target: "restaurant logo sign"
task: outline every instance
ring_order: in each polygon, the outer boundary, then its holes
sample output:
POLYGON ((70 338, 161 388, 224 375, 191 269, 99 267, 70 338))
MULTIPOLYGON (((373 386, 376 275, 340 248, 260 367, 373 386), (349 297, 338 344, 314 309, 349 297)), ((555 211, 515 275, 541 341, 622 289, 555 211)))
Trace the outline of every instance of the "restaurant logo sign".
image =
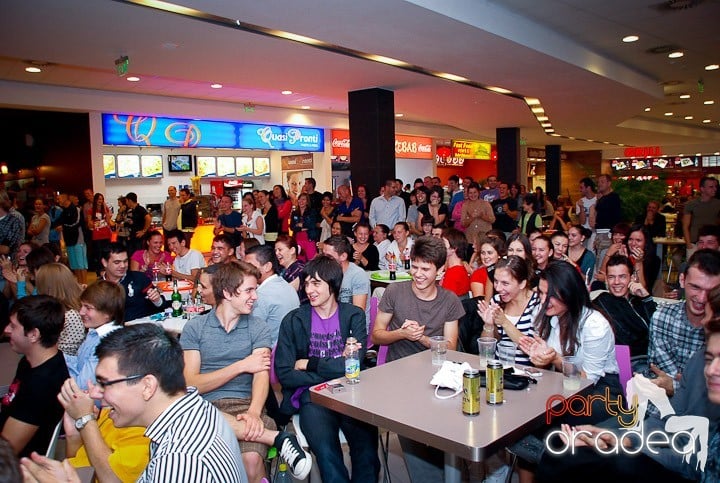
POLYGON ((467 159, 491 159, 491 144, 477 141, 467 140, 453 140, 452 145, 452 157, 467 159))
POLYGON ((293 126, 257 124, 223 121, 201 120, 115 114, 102 114, 103 144, 123 146, 156 146, 161 147, 255 149, 318 152, 324 151, 324 133, 322 129, 293 126))
MULTIPOLYGON (((416 159, 433 159, 433 143, 432 138, 427 137, 411 136, 396 134, 395 139, 395 154, 397 158, 416 159)), ((332 155, 339 156, 350 156, 350 134, 349 130, 331 130, 331 139, 332 155)))
POLYGON ((658 448, 670 448, 676 453, 683 456, 684 463, 690 464, 693 453, 697 458, 697 467, 703 472, 707 461, 708 451, 709 421, 706 417, 687 415, 676 415, 664 390, 658 388, 653 392, 639 391, 635 393, 629 389, 632 381, 628 383, 628 393, 633 403, 626 409, 621 395, 613 399, 607 386, 604 395, 574 395, 568 398, 558 394, 551 396, 546 403, 546 423, 550 424, 553 419, 569 414, 575 417, 592 415, 593 403, 601 403, 608 414, 616 417, 620 427, 614 430, 598 428, 594 430, 572 428, 558 429, 550 432, 545 439, 545 449, 554 455, 575 454, 576 448, 584 446, 592 446, 600 454, 606 455, 623 453, 629 455, 637 454, 645 449, 653 454, 658 454, 658 448), (664 430, 654 430, 646 434, 644 422, 647 406, 650 401, 659 409, 665 423, 664 430))

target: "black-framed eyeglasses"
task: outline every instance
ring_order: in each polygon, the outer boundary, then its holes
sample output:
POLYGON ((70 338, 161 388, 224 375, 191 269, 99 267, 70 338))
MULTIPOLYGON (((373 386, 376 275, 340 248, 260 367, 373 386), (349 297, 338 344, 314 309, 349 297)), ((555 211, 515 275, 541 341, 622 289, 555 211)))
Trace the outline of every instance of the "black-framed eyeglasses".
POLYGON ((145 376, 143 375, 135 375, 124 378, 107 381, 97 380, 97 385, 101 387, 103 390, 110 386, 117 384, 117 383, 126 382, 139 379, 145 376))

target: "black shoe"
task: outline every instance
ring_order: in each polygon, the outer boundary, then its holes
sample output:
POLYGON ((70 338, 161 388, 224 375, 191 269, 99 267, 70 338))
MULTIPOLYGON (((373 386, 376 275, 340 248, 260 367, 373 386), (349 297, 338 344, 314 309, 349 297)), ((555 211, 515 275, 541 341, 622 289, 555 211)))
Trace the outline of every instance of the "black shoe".
POLYGON ((297 440, 295 435, 285 431, 278 433, 273 444, 278 450, 280 454, 289 466, 293 477, 299 480, 304 480, 308 475, 312 467, 312 459, 310 454, 303 450, 297 440))

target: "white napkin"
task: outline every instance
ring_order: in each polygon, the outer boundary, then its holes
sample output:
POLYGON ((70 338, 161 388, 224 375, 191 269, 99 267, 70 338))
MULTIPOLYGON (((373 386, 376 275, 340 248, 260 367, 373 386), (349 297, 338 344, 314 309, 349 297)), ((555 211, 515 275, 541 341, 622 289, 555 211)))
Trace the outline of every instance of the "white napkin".
POLYGON ((441 367, 433 376, 429 384, 436 386, 435 393, 436 397, 443 399, 448 399, 454 397, 463 391, 463 371, 472 369, 469 363, 465 362, 460 364, 450 361, 444 361, 441 367), (438 395, 438 391, 441 387, 448 388, 454 391, 453 395, 442 396, 438 395))

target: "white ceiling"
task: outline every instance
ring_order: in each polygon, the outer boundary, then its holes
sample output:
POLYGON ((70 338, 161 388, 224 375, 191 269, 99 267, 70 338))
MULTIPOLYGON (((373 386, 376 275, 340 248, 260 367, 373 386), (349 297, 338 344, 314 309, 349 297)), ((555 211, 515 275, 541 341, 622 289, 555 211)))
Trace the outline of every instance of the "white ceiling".
MULTIPOLYGON (((630 145, 662 145, 667 153, 675 146, 701 144, 720 151, 720 70, 704 71, 706 64, 720 63, 720 0, 678 0, 672 3, 695 5, 686 9, 673 9, 658 0, 411 0, 262 0, 181 0, 183 5, 215 16, 308 36, 346 48, 399 59, 426 69, 460 75, 480 84, 504 87, 524 96, 539 98, 556 131, 564 136, 630 145), (673 60, 665 54, 648 54, 648 48, 675 44, 686 56, 673 60), (639 42, 622 44, 622 36, 637 33, 639 42), (698 79, 704 82, 704 93, 698 93, 698 79), (680 100, 681 93, 692 94, 689 100, 680 100), (712 98, 714 105, 702 104, 712 98)), ((547 136, 523 101, 461 84, 288 41, 264 36, 120 1, 104 0, 4 0, 0 25, 0 80, 242 104, 253 103, 260 118, 264 106, 298 109, 304 105, 322 113, 347 114, 347 91, 376 87, 394 90, 396 111, 404 114, 396 130, 418 123, 427 135, 449 134, 456 138, 494 139, 496 127, 518 126, 528 145, 562 144, 564 150, 603 149, 604 144, 547 136), (130 57, 130 73, 142 79, 135 84, 115 75, 114 60, 123 54, 130 57), (24 72, 28 60, 50 63, 39 75, 24 72), (208 87, 214 81, 225 85, 221 90, 208 87), (279 94, 284 88, 295 92, 290 97, 279 94)))

